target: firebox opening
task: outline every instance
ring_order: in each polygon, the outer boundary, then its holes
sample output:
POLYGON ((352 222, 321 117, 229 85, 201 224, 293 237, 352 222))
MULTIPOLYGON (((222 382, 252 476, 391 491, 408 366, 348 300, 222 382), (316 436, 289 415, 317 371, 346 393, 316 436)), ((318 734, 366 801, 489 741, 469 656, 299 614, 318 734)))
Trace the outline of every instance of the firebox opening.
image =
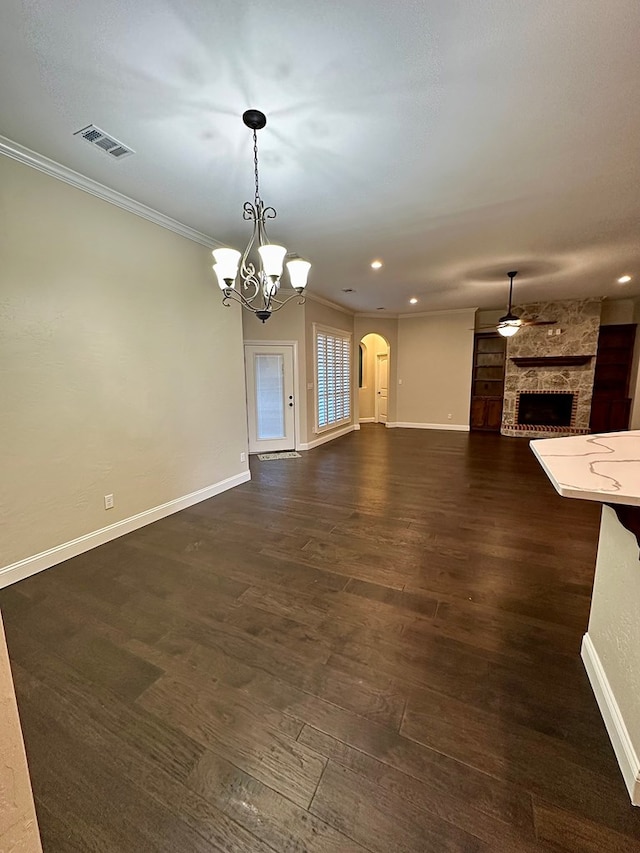
POLYGON ((571 426, 573 394, 569 393, 525 393, 519 394, 518 409, 518 424, 546 426, 571 426))

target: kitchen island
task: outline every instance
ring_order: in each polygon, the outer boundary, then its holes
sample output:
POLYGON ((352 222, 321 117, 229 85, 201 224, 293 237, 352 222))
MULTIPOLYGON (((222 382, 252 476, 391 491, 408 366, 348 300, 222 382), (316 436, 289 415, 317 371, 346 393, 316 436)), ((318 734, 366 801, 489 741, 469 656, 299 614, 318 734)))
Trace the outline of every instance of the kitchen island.
POLYGON ((532 449, 558 493, 564 497, 597 501, 603 503, 593 592, 588 628, 582 643, 582 658, 633 804, 640 805, 640 554, 638 538, 640 534, 640 431, 531 440, 532 449))

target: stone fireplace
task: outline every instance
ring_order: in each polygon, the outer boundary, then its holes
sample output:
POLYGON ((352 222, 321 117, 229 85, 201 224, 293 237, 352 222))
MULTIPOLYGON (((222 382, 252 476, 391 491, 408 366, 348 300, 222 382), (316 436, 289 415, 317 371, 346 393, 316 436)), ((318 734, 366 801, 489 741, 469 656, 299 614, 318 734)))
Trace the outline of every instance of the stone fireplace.
POLYGON ((501 433, 508 436, 535 437, 588 434, 600 318, 601 304, 600 299, 589 299, 530 304, 518 306, 518 313, 557 321, 555 325, 525 327, 507 341, 503 416, 501 433))

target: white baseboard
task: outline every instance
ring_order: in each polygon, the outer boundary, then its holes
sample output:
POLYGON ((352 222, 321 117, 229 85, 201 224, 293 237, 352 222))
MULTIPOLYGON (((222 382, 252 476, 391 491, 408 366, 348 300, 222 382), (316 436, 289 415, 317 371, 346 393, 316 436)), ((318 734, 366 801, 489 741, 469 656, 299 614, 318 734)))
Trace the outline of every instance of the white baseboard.
POLYGON ((365 418, 359 418, 359 422, 360 424, 365 423, 375 423, 376 421, 375 417, 369 417, 365 418))
POLYGON ((630 736, 614 694, 612 690, 601 661, 588 633, 583 636, 581 656, 622 773, 633 805, 640 806, 640 760, 630 736))
POLYGON ((105 543, 223 492, 252 479, 248 470, 199 490, 137 514, 125 519, 4 567, 0 569, 0 589, 105 543))
POLYGON ((309 450, 347 434, 351 432, 359 429, 359 424, 350 424, 342 428, 322 434, 319 437, 308 443, 301 443, 295 448, 300 451, 304 451, 309 450))
POLYGON ((438 430, 461 431, 469 432, 470 428, 469 425, 444 423, 423 423, 401 422, 388 422, 386 425, 387 428, 401 428, 424 429, 438 430))

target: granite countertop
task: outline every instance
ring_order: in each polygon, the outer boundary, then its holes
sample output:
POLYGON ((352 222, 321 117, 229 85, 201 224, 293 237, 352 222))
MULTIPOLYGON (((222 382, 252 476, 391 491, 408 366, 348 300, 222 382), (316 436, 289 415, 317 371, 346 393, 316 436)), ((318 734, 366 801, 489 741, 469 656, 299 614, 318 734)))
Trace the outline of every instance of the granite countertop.
POLYGON ((530 442, 531 448, 559 494, 565 497, 636 506, 640 506, 640 430, 534 440, 530 442))

